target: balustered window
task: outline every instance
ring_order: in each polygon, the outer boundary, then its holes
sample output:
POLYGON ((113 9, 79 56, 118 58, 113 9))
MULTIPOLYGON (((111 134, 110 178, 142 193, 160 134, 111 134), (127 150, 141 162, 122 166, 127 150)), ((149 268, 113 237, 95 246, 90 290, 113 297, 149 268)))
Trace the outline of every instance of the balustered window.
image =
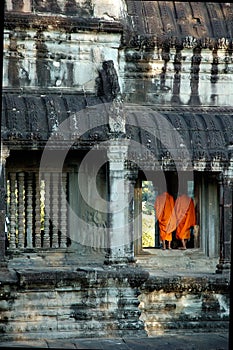
POLYGON ((41 176, 37 173, 29 172, 9 172, 7 183, 7 212, 8 222, 7 231, 8 245, 9 249, 40 248, 66 248, 68 237, 67 224, 67 182, 68 178, 67 173, 46 173, 41 176))

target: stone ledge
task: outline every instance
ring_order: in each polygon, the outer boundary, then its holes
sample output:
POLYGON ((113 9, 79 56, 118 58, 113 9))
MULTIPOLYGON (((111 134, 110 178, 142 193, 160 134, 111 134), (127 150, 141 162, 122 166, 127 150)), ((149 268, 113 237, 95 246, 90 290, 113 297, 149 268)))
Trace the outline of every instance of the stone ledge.
POLYGON ((24 289, 34 289, 41 288, 45 289, 58 288, 71 285, 73 286, 81 284, 84 287, 101 287, 109 280, 117 280, 121 283, 129 283, 131 288, 138 287, 146 281, 150 273, 138 267, 115 267, 109 266, 108 268, 99 266, 100 267, 86 267, 78 267, 77 270, 73 270, 65 268, 57 270, 56 268, 32 269, 23 269, 17 271, 18 282, 20 287, 24 289))
POLYGON ((141 291, 148 291, 148 292, 161 290, 162 288, 166 292, 180 292, 185 291, 194 293, 212 291, 224 293, 230 293, 230 280, 227 276, 223 275, 219 276, 220 275, 208 274, 204 275, 202 272, 202 274, 191 276, 150 276, 141 287, 141 291))

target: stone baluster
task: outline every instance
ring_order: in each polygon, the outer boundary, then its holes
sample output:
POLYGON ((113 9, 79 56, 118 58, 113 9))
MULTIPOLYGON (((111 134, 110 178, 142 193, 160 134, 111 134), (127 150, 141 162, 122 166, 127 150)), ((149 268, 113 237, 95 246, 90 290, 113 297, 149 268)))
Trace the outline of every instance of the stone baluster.
POLYGON ((58 243, 58 215, 59 211, 58 204, 59 194, 58 190, 59 180, 59 174, 57 173, 53 173, 52 176, 52 189, 53 187, 52 196, 52 224, 53 230, 52 243, 52 247, 54 248, 58 248, 59 244, 58 243))
POLYGON ((50 173, 46 173, 44 174, 45 186, 45 204, 44 223, 44 228, 43 247, 45 248, 49 248, 50 246, 50 173))
POLYGON ((6 159, 9 155, 10 154, 9 149, 2 144, 0 146, 1 153, 0 160, 0 263, 1 265, 1 260, 4 265, 5 253, 7 236, 7 231, 5 230, 8 225, 7 226, 8 218, 5 216, 7 215, 6 210, 6 193, 7 195, 6 188, 7 184, 6 183, 5 169, 6 159))
POLYGON ((24 182, 25 176, 24 172, 20 172, 19 174, 18 172, 18 248, 24 248, 25 244, 25 189, 24 182))
POLYGON ((61 190, 61 206, 60 225, 61 234, 60 241, 60 246, 61 248, 65 248, 66 246, 67 228, 67 208, 66 193, 67 179, 67 175, 66 173, 62 173, 61 178, 60 176, 61 185, 59 186, 61 190))
POLYGON ((27 177, 27 180, 26 185, 27 183, 26 192, 26 204, 27 202, 26 213, 27 217, 26 224, 26 240, 27 244, 25 245, 29 248, 32 248, 33 244, 33 174, 31 173, 29 173, 27 177))
POLYGON ((16 188, 17 190, 16 181, 16 173, 11 173, 9 174, 10 182, 10 206, 9 210, 10 218, 10 235, 9 248, 14 249, 16 248, 16 220, 17 216, 16 195, 16 188))
POLYGON ((109 225, 109 244, 105 262, 107 264, 122 263, 126 263, 133 260, 132 237, 132 231, 131 233, 132 226, 129 222, 129 205, 130 188, 127 177, 128 172, 125 168, 125 164, 128 148, 128 141, 121 139, 111 139, 109 143, 107 154, 109 161, 110 192, 109 195, 109 213, 108 211, 109 219, 108 221, 109 225))
POLYGON ((41 187, 39 175, 37 172, 35 175, 35 247, 41 247, 41 187))

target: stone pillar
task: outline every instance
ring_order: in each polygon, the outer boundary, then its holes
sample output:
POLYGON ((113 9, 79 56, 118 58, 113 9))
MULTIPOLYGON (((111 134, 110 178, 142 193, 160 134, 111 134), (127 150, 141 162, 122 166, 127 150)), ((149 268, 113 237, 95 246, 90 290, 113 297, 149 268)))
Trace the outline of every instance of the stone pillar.
POLYGON ((6 186, 5 169, 6 159, 9 155, 9 151, 5 146, 1 145, 0 174, 0 263, 4 261, 6 244, 5 230, 6 210, 6 203, 5 199, 6 195, 6 186))
POLYGON ((232 219, 233 197, 233 178, 229 178, 229 174, 224 174, 221 179, 220 184, 220 257, 216 272, 217 273, 229 272, 231 267, 231 238, 233 233, 232 230, 232 219))
POLYGON ((134 219, 135 243, 135 247, 134 251, 135 255, 139 255, 143 252, 142 245, 142 188, 141 179, 137 179, 134 196, 135 197, 134 206, 134 219))
POLYGON ((129 171, 125 166, 128 149, 128 140, 124 139, 114 139, 109 141, 107 152, 109 163, 109 205, 108 214, 109 218, 108 223, 108 251, 105 262, 107 264, 116 263, 125 263, 134 261, 133 242, 133 209, 134 187, 132 184, 132 178, 129 171))

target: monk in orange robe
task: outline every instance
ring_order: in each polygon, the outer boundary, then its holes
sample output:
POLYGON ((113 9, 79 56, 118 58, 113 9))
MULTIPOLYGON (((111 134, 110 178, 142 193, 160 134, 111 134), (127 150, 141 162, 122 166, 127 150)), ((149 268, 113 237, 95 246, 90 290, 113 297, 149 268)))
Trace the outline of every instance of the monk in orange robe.
POLYGON ((154 203, 155 212, 159 225, 160 234, 160 238, 162 242, 163 246, 163 249, 166 249, 166 240, 168 243, 168 249, 171 249, 172 233, 175 230, 176 226, 176 219, 174 211, 174 199, 169 193, 165 192, 156 197, 155 204, 154 203))
POLYGON ((185 194, 181 194, 176 200, 175 205, 176 221, 177 219, 176 238, 182 241, 182 247, 179 249, 186 249, 186 244, 187 240, 189 240, 191 235, 190 232, 190 228, 196 225, 196 219, 195 212, 194 203, 193 199, 189 197, 185 194))

